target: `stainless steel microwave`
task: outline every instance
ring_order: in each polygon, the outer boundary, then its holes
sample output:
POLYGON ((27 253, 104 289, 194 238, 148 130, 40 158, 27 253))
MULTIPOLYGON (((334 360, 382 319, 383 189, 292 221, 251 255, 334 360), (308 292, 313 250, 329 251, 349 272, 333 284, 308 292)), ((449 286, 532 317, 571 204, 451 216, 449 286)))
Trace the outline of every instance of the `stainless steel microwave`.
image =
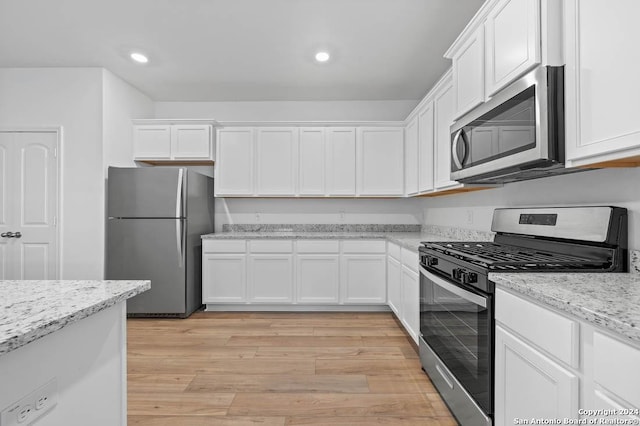
POLYGON ((547 66, 534 69, 499 92, 487 101, 456 121, 451 127, 451 179, 466 183, 505 183, 577 171, 564 168, 564 67, 554 67, 547 66))

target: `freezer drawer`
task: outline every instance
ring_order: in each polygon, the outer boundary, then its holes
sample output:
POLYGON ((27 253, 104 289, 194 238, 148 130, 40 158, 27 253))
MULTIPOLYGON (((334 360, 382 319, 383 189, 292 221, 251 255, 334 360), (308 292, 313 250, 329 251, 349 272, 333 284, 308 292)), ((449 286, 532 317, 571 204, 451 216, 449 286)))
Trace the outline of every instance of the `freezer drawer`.
POLYGON ((185 221, 181 219, 109 219, 107 226, 107 262, 106 279, 138 280, 151 280, 151 289, 128 300, 127 305, 128 314, 183 314, 186 310, 186 266, 185 247, 185 221))

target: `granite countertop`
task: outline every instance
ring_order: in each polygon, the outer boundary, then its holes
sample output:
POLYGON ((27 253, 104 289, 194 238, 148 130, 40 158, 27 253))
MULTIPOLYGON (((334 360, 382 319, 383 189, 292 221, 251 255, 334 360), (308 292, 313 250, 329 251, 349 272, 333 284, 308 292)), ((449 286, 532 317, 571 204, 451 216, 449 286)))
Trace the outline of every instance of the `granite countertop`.
POLYGON ((0 355, 7 353, 73 323, 150 289, 150 281, 93 281, 87 280, 65 281, 56 280, 46 281, 0 281, 0 355))
POLYGON ((631 340, 636 344, 640 344, 640 274, 634 273, 490 273, 488 278, 496 283, 497 288, 503 287, 530 297, 542 303, 555 308, 613 332, 631 340))

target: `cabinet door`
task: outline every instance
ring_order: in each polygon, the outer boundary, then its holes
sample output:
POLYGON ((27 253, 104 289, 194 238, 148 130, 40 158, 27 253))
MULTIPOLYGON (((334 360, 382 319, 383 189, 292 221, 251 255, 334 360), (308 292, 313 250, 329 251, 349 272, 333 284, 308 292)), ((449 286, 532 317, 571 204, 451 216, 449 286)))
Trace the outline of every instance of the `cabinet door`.
POLYGON ((134 153, 134 159, 171 159, 171 125, 137 125, 133 127, 134 153))
POLYGON ((640 156, 640 121, 638 117, 640 93, 640 81, 637 70, 638 62, 638 41, 640 37, 640 28, 637 24, 637 18, 640 14, 640 2, 633 0, 614 0, 605 2, 594 0, 571 0, 565 2, 565 17, 564 30, 566 65, 565 70, 565 97, 567 160, 576 160, 571 165, 583 165, 635 156, 636 165, 640 156))
POLYGON ((387 258, 387 295, 388 305, 400 320, 402 317, 402 298, 401 275, 401 264, 396 260, 389 256, 387 258))
POLYGON ((322 128, 300 128, 299 156, 299 195, 325 195, 325 130, 322 128))
POLYGON ((460 117, 470 110, 484 101, 484 79, 484 29, 481 25, 460 48, 452 58, 454 97, 454 103, 453 105, 455 118, 460 117))
POLYGON ((383 196, 403 195, 404 172, 403 167, 404 158, 403 139, 403 128, 359 128, 357 138, 357 178, 358 195, 383 196))
POLYGON ((565 418, 579 418, 578 412, 579 392, 579 381, 578 377, 500 326, 496 324, 495 348, 495 421, 497 425, 512 424, 515 418, 529 419, 534 418, 560 419, 565 418))
POLYGON ((410 121, 405 129, 405 190, 407 195, 417 195, 419 188, 419 149, 418 145, 419 131, 418 117, 416 116, 410 121))
POLYGON ((246 301, 246 256, 243 254, 203 254, 202 296, 204 304, 211 303, 242 303, 246 301))
POLYGON ((327 177, 326 182, 328 195, 356 196, 356 137, 354 128, 328 128, 326 131, 326 169, 327 177))
POLYGON ((407 331, 416 343, 418 343, 419 329, 419 275, 415 272, 404 266, 403 265, 402 270, 401 286, 402 284, 402 313, 401 320, 407 331))
POLYGON ((445 77, 443 84, 435 95, 434 100, 435 146, 435 160, 434 164, 435 170, 435 188, 446 188, 459 185, 459 183, 450 179, 451 159, 450 127, 453 122, 453 89, 450 78, 445 77))
POLYGON ((297 294, 296 299, 298 303, 317 304, 337 304, 339 301, 339 255, 315 254, 301 254, 297 256, 296 266, 297 276, 297 294))
POLYGON ((485 23, 486 41, 486 95, 491 96, 502 88, 540 63, 541 48, 540 37, 540 0, 502 0, 494 6, 485 23))
POLYGON ((289 303, 293 302, 293 256, 288 254, 253 254, 249 256, 249 283, 248 287, 249 293, 249 301, 254 302, 279 303, 289 303))
POLYGON ((213 159, 211 143, 211 126, 207 125, 173 125, 171 128, 171 155, 172 159, 179 160, 197 159, 208 160, 213 159))
POLYGON ((418 130, 419 152, 419 193, 427 192, 434 189, 434 138, 435 134, 434 121, 434 113, 433 102, 428 102, 418 113, 418 130))
POLYGON ((294 196, 296 191, 297 152, 298 140, 298 131, 294 128, 258 128, 256 142, 257 148, 256 153, 257 195, 275 195, 294 196))
POLYGON ((217 161, 215 167, 216 174, 215 189, 216 196, 234 195, 249 196, 254 194, 253 154, 254 152, 254 135, 252 129, 242 128, 226 128, 218 130, 217 145, 217 161))
POLYGON ((386 304, 386 255, 373 255, 343 254, 341 261, 341 302, 345 304, 386 304))

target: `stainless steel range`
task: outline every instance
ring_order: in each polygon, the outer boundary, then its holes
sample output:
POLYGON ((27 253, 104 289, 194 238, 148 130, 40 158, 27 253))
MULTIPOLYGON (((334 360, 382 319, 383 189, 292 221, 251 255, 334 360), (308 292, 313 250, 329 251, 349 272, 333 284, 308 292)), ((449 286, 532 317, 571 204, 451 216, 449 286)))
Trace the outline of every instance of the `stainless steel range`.
POLYGON ((423 367, 455 416, 462 425, 493 425, 494 395, 494 284, 489 278, 489 272, 623 272, 628 270, 627 235, 627 210, 619 207, 560 207, 554 208, 499 209, 494 212, 492 230, 497 233, 494 242, 424 242, 420 248, 420 356, 423 367))

